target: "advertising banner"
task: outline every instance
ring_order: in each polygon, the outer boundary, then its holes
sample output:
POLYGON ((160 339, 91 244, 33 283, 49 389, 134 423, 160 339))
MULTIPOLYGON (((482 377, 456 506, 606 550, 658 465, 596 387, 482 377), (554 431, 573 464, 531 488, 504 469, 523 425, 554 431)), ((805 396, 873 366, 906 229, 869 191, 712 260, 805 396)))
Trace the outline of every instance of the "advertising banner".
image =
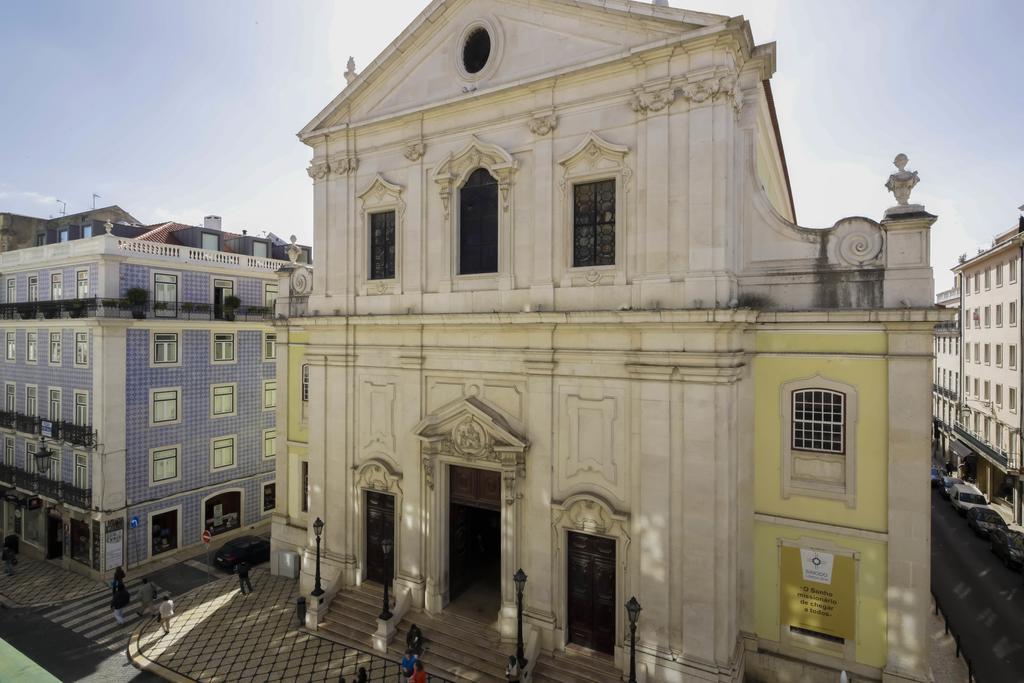
POLYGON ((792 626, 847 640, 855 638, 855 617, 856 607, 855 584, 855 563, 852 557, 810 549, 782 546, 780 561, 780 621, 785 626, 792 626))

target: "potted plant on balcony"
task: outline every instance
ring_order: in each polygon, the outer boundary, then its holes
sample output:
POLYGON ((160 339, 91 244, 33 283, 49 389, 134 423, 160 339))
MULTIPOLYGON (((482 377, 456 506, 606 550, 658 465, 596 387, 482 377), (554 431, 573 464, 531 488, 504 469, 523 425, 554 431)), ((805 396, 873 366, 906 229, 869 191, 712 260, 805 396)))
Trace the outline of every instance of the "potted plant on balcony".
POLYGON ((142 319, 146 318, 146 305, 148 301, 148 291, 143 288, 135 287, 127 290, 125 294, 125 299, 132 313, 132 317, 136 319, 142 319))
POLYGON ((86 303, 84 300, 76 299, 67 303, 66 307, 71 318, 83 318, 86 312, 86 303))
POLYGON ((208 317, 211 309, 211 305, 207 303, 194 303, 194 312, 203 316, 208 317))
POLYGON ((26 302, 18 304, 18 313, 22 319, 34 319, 37 317, 38 309, 38 304, 35 302, 26 302))
POLYGON ((231 295, 224 298, 224 316, 225 320, 232 321, 235 319, 235 312, 239 307, 241 303, 240 299, 237 296, 231 295))
POLYGON ((49 319, 59 317, 60 309, 60 303, 57 301, 49 301, 40 303, 40 308, 43 314, 44 318, 49 319))
POLYGON ((186 318, 190 318, 195 306, 192 302, 184 302, 179 304, 179 310, 186 318))

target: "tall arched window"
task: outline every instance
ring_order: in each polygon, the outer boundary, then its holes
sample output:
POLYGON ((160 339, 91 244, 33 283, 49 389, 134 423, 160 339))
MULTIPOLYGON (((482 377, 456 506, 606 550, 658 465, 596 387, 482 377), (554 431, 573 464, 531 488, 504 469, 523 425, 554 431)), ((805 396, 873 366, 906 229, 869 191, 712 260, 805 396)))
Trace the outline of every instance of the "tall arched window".
POLYGON ((498 269, 498 186, 497 182, 486 169, 479 168, 472 172, 460 190, 459 257, 459 274, 497 273, 498 269))

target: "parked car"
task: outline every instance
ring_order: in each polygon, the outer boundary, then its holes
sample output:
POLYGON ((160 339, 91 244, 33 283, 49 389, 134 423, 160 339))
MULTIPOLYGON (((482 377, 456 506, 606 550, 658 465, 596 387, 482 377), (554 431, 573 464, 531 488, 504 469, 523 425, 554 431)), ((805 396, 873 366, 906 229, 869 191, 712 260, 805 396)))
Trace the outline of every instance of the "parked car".
POLYGON ((976 534, 986 539, 993 530, 1008 527, 1002 516, 994 509, 987 507, 974 507, 966 511, 966 517, 968 525, 976 534))
POLYGON ((997 528, 990 532, 991 551, 1009 568, 1013 568, 1019 571, 1024 571, 1024 533, 1003 528, 997 528))
POLYGON ((940 492, 943 498, 950 499, 953 487, 959 484, 964 484, 963 480, 959 478, 950 476, 943 476, 940 492))
POLYGON ((962 483, 954 486, 951 493, 951 504, 962 517, 969 510, 976 507, 988 507, 988 501, 979 489, 970 484, 962 483))
POLYGON ((931 471, 931 486, 934 487, 938 486, 942 481, 943 477, 940 468, 932 466, 931 471))
POLYGON ((237 564, 244 561, 251 566, 270 560, 270 543, 267 539, 255 536, 242 536, 225 543, 215 554, 215 563, 222 568, 233 571, 237 564))

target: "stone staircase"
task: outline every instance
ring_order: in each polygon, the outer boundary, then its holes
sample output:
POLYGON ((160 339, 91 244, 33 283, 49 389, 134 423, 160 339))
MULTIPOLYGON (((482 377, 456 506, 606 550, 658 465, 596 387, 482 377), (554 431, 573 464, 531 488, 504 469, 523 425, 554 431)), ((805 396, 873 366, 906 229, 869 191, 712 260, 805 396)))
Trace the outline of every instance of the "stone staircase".
MULTIPOLYGON (((406 639, 410 626, 415 623, 423 634, 425 640, 423 658, 428 673, 435 677, 442 677, 454 683, 505 683, 505 665, 508 656, 516 651, 514 641, 502 640, 497 631, 477 621, 448 612, 433 616, 418 610, 410 610, 400 624, 387 652, 388 659, 399 660, 403 656, 406 639)), ((329 638, 369 652, 373 651, 372 637, 377 627, 377 616, 381 610, 383 588, 375 584, 364 584, 359 587, 340 592, 333 598, 324 621, 319 626, 321 633, 329 638)), ((565 652, 540 653, 532 679, 538 683, 614 683, 623 679, 609 657, 571 649, 565 652)))

